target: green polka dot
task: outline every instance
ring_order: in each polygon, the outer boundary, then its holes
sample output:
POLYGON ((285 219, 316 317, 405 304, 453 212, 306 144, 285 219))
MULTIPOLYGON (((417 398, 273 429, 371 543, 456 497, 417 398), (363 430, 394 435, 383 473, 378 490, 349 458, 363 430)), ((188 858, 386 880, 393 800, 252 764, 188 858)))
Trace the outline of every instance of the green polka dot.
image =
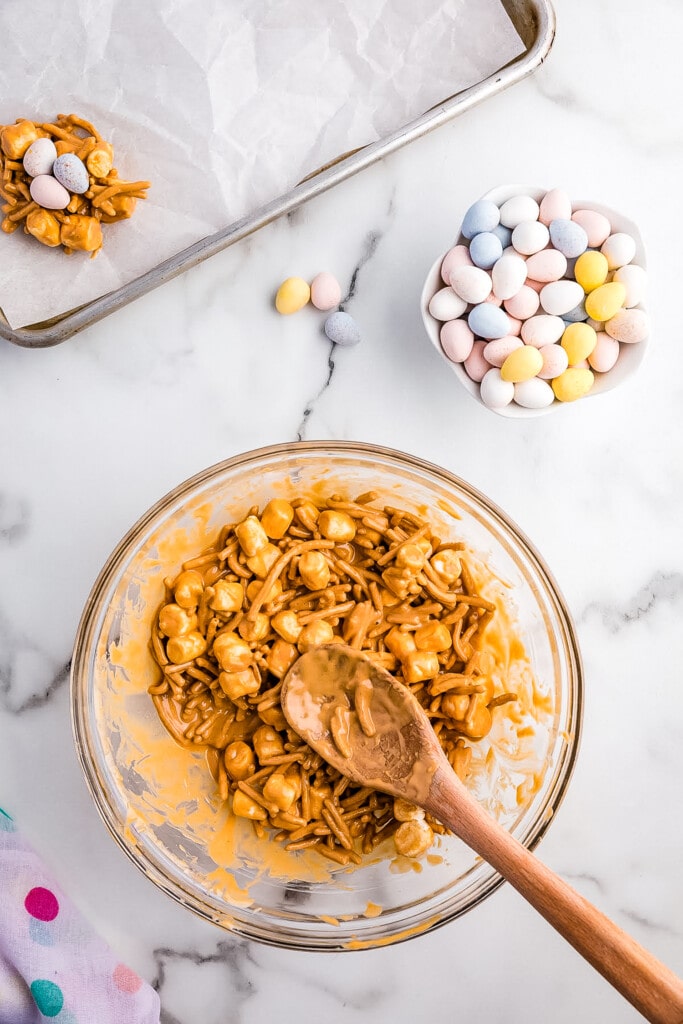
POLYGON ((33 982, 30 987, 31 992, 35 1002, 40 1012, 47 1017, 54 1017, 58 1015, 63 1008, 64 1000, 61 989, 54 983, 48 980, 41 979, 33 982))

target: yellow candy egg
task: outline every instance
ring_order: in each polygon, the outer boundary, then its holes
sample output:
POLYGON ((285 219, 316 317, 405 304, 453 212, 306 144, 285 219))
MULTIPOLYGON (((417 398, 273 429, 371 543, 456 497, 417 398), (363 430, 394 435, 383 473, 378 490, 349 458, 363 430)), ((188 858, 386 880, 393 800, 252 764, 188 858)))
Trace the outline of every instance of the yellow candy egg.
POLYGON ((543 358, 538 348, 530 345, 524 345, 512 351, 505 360, 501 368, 500 373, 502 380, 514 383, 524 382, 536 376, 543 366, 543 358))
POLYGON ((281 284, 276 294, 275 305, 278 312, 284 315, 292 314, 303 308, 310 301, 310 288, 307 282, 299 277, 289 277, 281 284))
POLYGON ((623 305, 626 298, 626 288, 618 282, 611 282, 600 286, 590 293, 586 298, 585 307, 587 313, 590 318, 597 321, 605 321, 616 315, 623 305))
POLYGON ((597 343, 597 335, 595 330, 587 324, 582 322, 577 322, 568 325, 563 334, 561 341, 561 345, 567 353, 569 366, 580 363, 592 353, 597 343))
POLYGON ((594 376, 591 370, 577 367, 570 367, 550 382, 556 397, 559 401, 566 402, 574 401, 586 395, 592 388, 594 381, 594 376))
POLYGON ((599 251, 586 251, 577 259, 574 269, 574 275, 576 280, 587 293, 591 292, 605 283, 609 269, 607 258, 599 251))

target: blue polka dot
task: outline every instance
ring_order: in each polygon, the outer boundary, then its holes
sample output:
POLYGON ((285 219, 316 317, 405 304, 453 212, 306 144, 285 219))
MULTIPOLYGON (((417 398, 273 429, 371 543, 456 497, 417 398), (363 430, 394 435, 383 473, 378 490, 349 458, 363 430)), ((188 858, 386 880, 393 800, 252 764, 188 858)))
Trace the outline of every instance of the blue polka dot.
POLYGON ((11 832, 15 831, 15 826, 11 817, 0 807, 0 831, 11 832))
POLYGON ((52 981, 43 979, 39 979, 31 983, 30 989, 35 1002, 40 1012, 47 1017, 56 1017, 62 1010, 64 1003, 64 999, 61 989, 52 981))
POLYGON ((32 918, 29 919, 29 933, 32 940, 37 943, 43 946, 53 946, 55 942, 54 927, 49 923, 32 918))

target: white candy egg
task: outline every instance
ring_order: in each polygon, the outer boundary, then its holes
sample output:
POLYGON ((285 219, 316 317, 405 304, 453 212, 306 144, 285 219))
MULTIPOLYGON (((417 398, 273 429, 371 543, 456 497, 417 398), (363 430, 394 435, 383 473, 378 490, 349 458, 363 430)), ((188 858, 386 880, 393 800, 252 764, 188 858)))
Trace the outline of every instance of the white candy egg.
POLYGON ((485 301, 491 293, 492 283, 491 276, 483 269, 473 266, 461 266, 452 271, 450 275, 450 285, 457 295, 467 303, 478 304, 485 301))
POLYGON ((540 293, 540 302, 545 312, 551 315, 560 316, 572 310, 582 302, 585 294, 582 287, 575 281, 561 280, 546 284, 540 293))
POLYGON ((623 285, 626 290, 626 296, 625 303, 626 308, 630 308, 639 304, 645 297, 647 286, 647 275, 645 270, 640 266, 633 264, 628 264, 617 269, 614 273, 613 280, 623 285))
POLYGON ((514 228, 512 236, 512 244, 517 252, 527 256, 535 254, 545 248, 550 238, 548 227, 536 220, 528 220, 520 223, 514 228))
POLYGON ((454 319, 462 315, 465 311, 467 307, 467 303, 455 293, 451 287, 446 287, 439 290, 432 298, 429 304, 429 312, 434 318, 443 322, 454 319))
POLYGON ((66 208, 70 201, 71 197, 68 191, 54 178, 50 175, 40 175, 32 179, 30 186, 30 193, 32 200, 45 209, 52 210, 61 210, 66 208))
POLYGON ((558 341, 562 336, 566 326, 563 320, 558 316, 553 316, 545 314, 540 314, 530 318, 522 325, 521 336, 525 343, 540 348, 558 341))
POLYGON ((531 196, 525 195, 520 195, 511 198, 504 203, 500 209, 500 223, 504 226, 513 229, 519 224, 525 221, 533 221, 538 219, 539 213, 539 208, 538 204, 531 196))
POLYGON ((519 405, 528 409, 541 409, 551 405, 555 397, 551 386, 537 376, 526 381, 518 383, 514 385, 514 401, 519 405))
POLYGON ((23 167, 27 174, 33 178, 43 175, 49 175, 52 171, 53 164, 57 157, 57 151, 54 142, 47 138, 40 138, 33 142, 26 152, 23 159, 23 167))
POLYGON ((506 407, 514 399, 514 383, 502 379, 500 369, 495 367, 487 371, 480 384, 480 396, 482 401, 487 407, 495 409, 506 407))
POLYGON ((517 254, 508 254, 502 256, 494 265, 491 273, 494 293, 497 298, 503 300, 509 299, 518 293, 524 284, 527 276, 526 262, 517 254))
POLYGON ((636 248, 636 242, 631 236, 623 232, 619 232, 612 235, 607 238, 601 247, 601 251, 607 258, 609 270, 615 270, 631 262, 635 256, 636 248))

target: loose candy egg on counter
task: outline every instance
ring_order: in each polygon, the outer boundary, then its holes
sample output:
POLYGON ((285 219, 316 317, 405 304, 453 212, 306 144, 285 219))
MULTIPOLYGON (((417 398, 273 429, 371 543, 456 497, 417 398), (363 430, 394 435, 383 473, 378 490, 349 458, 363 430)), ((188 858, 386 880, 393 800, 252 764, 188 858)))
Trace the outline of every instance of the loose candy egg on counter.
POLYGON ((640 309, 625 309, 618 312, 605 322, 605 331, 612 338, 626 344, 634 344, 645 340, 649 333, 649 325, 647 315, 640 309))
POLYGON ((625 308, 630 308, 639 304, 645 297, 647 286, 647 275, 645 270, 640 266, 633 264, 627 264, 614 271, 613 281, 623 285, 626 290, 626 297, 624 302, 625 308))
POLYGON ((465 371, 471 379, 479 384, 491 367, 485 358, 483 352, 487 343, 482 340, 475 340, 470 355, 465 359, 464 364, 465 371))
POLYGON ((543 360, 542 367, 538 374, 538 377, 545 380, 550 380, 561 375, 567 368, 569 364, 567 353, 560 345, 554 343, 541 347, 539 350, 543 360))
POLYGON ((304 279, 299 277, 291 277, 283 281, 276 294, 275 305, 278 312, 284 315, 291 315, 306 306, 310 298, 310 287, 304 279))
POLYGON ((471 259, 475 266, 486 270, 491 269, 496 262, 502 255, 502 245, 499 238, 491 232, 483 232, 474 236, 471 240, 469 250, 471 259))
POLYGON ((450 278, 450 285, 457 295, 467 303, 478 304, 485 301, 491 293, 492 285, 491 276, 484 270, 476 266, 462 266, 452 272, 450 278))
POLYGON ((493 291, 496 297, 502 300, 510 299, 518 293, 524 284, 527 276, 527 264, 520 256, 512 253, 506 255, 502 255, 493 266, 491 275, 492 279, 493 291))
POLYGON ((32 200, 39 206, 49 210, 63 210, 68 206, 71 197, 66 188, 50 175, 42 174, 32 179, 29 189, 32 200))
POLYGON ((514 385, 514 401, 519 405, 528 409, 540 409, 548 407, 554 400, 555 396, 551 386, 538 376, 514 385))
POLYGON ((480 388, 480 395, 483 402, 488 408, 503 408, 510 404, 514 397, 514 384, 510 381, 503 380, 500 369, 494 367, 488 370, 481 381, 480 388))
POLYGON ((569 365, 574 366, 588 358, 595 348, 597 341, 597 334, 593 329, 584 323, 573 323, 567 327, 561 339, 561 347, 566 351, 569 365))
POLYGON ((510 353, 500 369, 502 381, 510 381, 515 384, 528 380, 536 376, 543 366, 543 359, 539 350, 533 346, 523 345, 510 353))
POLYGON ((64 153, 56 158, 53 165, 52 172, 55 178, 69 191, 76 194, 83 194, 89 189, 89 175, 84 163, 73 153, 64 153))
POLYGON ((529 195, 518 195, 504 202, 500 208, 500 224, 507 228, 513 229, 521 223, 527 221, 535 221, 538 219, 539 211, 538 203, 529 195))
POLYGON ((510 324, 508 316, 499 308, 489 303, 483 303, 473 307, 468 316, 468 323, 475 336, 488 340, 504 337, 510 333, 510 324))
POLYGON ((346 312, 340 311, 332 314, 327 318, 324 324, 324 331, 328 338, 335 344, 344 347, 349 347, 357 345, 361 341, 360 330, 355 320, 346 312))
POLYGON ((313 278, 310 287, 310 300, 313 306, 319 310, 323 311, 327 311, 338 306, 341 299, 341 288, 336 278, 330 272, 321 272, 313 278))
POLYGON ((540 303, 539 294, 526 284, 524 284, 515 295, 503 302, 504 310, 512 317, 521 320, 526 320, 533 316, 537 313, 540 303))
POLYGON ((522 324, 521 335, 525 343, 538 348, 557 342, 562 337, 566 326, 560 317, 541 313, 532 317, 522 324))
POLYGON ((23 158, 23 168, 29 176, 34 178, 38 176, 51 174, 53 165, 57 157, 57 151, 54 143, 50 138, 41 137, 30 145, 23 158))
POLYGON ((570 198, 566 191, 556 188, 546 193, 541 201, 539 209, 539 220, 548 227, 553 220, 566 220, 571 219, 572 213, 572 206, 570 198))
POLYGON ((616 363, 619 356, 620 349, 619 342, 615 339, 611 338, 605 331, 596 334, 596 346, 588 357, 588 361, 591 368, 597 372, 604 373, 612 369, 616 363))
POLYGON ((591 250, 583 253, 576 260, 574 268, 574 278, 586 292, 591 292, 606 282, 609 269, 607 259, 601 252, 591 250))
POLYGON ((456 245, 447 252, 442 262, 441 269, 441 275, 445 284, 450 284, 450 274, 456 269, 462 266, 473 266, 469 253, 469 248, 464 245, 456 245))
POLYGON ((556 397, 559 401, 566 402, 574 401, 584 396, 591 390, 595 378, 590 369, 575 367, 570 367, 560 375, 552 380, 552 388, 556 397))
POLYGON ((583 209, 575 211, 571 216, 571 219, 582 227, 586 233, 588 247, 599 248, 611 233, 611 226, 609 220, 602 214, 596 211, 583 209))
POLYGON ((465 320, 455 319, 443 324, 440 331, 440 340, 443 351, 451 361, 458 363, 465 362, 470 355, 474 344, 474 336, 465 320))
POLYGON ((512 242, 518 253, 529 256, 534 254, 545 248, 549 240, 549 229, 538 221, 527 220, 519 224, 513 229, 512 242))
POLYGON ((523 346, 522 340, 518 336, 509 335, 502 338, 492 340, 486 344, 483 350, 484 357, 490 365, 500 368, 512 352, 523 346))
POLYGON ((548 283, 560 280, 565 274, 567 267, 567 258, 556 249, 545 249, 530 256, 526 263, 527 276, 537 282, 548 283))
POLYGON ((551 222, 549 227, 550 239, 554 248, 563 253, 567 259, 577 257, 586 250, 588 244, 586 232, 579 224, 569 219, 557 218, 551 222))
POLYGON ((441 289, 433 296, 429 304, 429 312, 436 319, 442 321, 446 321, 454 319, 462 315, 465 311, 467 307, 467 302, 458 296, 450 286, 441 289))
POLYGON ((635 255, 636 249, 636 244, 634 239, 630 235, 620 232, 612 235, 607 238, 601 247, 601 251, 607 258, 609 270, 616 270, 627 264, 631 263, 635 255))
POLYGON ((500 211, 496 204, 490 200, 480 199, 473 204, 467 211, 462 222, 461 232, 466 239, 472 239, 478 234, 485 232, 491 232, 500 222, 500 211))
POLYGON ((624 286, 616 282, 611 282, 600 286, 586 296, 586 311, 591 319, 599 321, 607 321, 617 313, 623 305, 626 295, 626 290, 624 286))
POLYGON ((567 313, 579 304, 584 299, 584 291, 576 281, 561 280, 547 284, 540 293, 540 304, 547 314, 561 316, 567 313))

